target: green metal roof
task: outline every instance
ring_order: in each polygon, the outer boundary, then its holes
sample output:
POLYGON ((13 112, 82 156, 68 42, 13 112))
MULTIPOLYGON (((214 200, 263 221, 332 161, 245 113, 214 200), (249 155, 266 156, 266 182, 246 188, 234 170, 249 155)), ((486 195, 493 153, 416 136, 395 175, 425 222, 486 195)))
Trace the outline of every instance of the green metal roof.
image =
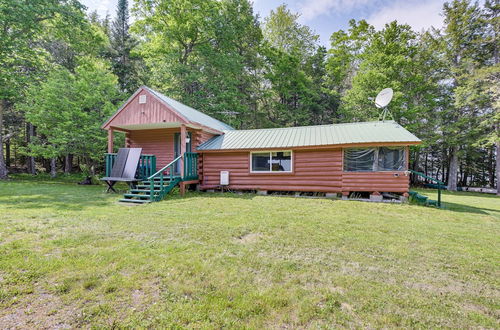
POLYGON ((181 103, 158 92, 148 87, 144 86, 144 88, 170 106, 188 120, 188 121, 200 124, 219 131, 233 130, 234 128, 214 118, 199 111, 181 103))
POLYGON ((371 143, 400 143, 403 145, 407 143, 419 143, 421 140, 400 125, 394 121, 376 121, 372 122, 364 122, 328 125, 296 127, 265 129, 243 130, 233 130, 224 132, 224 134, 213 138, 202 144, 197 149, 201 151, 206 150, 262 149, 271 148, 282 148, 333 145, 371 143))

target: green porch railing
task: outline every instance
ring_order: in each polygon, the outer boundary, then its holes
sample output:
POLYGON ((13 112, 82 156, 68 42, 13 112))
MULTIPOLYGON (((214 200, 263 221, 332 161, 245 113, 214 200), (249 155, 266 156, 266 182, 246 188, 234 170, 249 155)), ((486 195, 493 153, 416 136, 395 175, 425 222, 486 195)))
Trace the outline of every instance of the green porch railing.
POLYGON ((428 176, 423 173, 417 171, 411 170, 409 170, 410 173, 424 178, 436 183, 437 184, 438 194, 438 198, 437 205, 440 209, 441 207, 441 194, 442 186, 446 185, 445 184, 445 183, 439 180, 428 176))
POLYGON ((199 153, 187 152, 184 155, 184 174, 183 181, 196 180, 198 179, 198 159, 199 153))
POLYGON ((150 201, 153 202, 162 200, 176 185, 183 181, 198 180, 198 153, 185 152, 183 156, 179 156, 171 162, 147 178, 150 188, 150 201), (184 161, 184 175, 182 178, 175 173, 176 164, 181 161, 182 158, 184 161), (156 187, 160 189, 155 190, 156 187))
MULTIPOLYGON (((145 179, 152 175, 156 170, 156 155, 144 154, 140 156, 138 168, 138 179, 145 179)), ((111 171, 115 162, 116 158, 116 153, 105 153, 105 169, 106 177, 109 177, 111 175, 111 171)))

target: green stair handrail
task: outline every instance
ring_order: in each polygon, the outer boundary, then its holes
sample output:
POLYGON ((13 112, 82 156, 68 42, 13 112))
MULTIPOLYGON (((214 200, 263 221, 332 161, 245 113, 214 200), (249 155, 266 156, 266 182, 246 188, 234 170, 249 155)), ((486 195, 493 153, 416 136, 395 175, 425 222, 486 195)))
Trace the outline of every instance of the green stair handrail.
POLYGON ((150 201, 153 202, 162 200, 164 196, 170 192, 178 183, 183 181, 198 180, 198 153, 187 152, 182 155, 177 157, 168 164, 147 178, 150 186, 150 201), (184 172, 182 177, 174 175, 176 163, 183 159, 184 172), (160 188, 157 192, 153 189, 159 184, 160 188), (164 173, 168 171, 167 177, 164 173))
POLYGON ((158 171, 149 177, 148 176, 148 181, 150 181, 150 201, 152 202, 161 200, 173 187, 172 184, 176 184, 180 181, 178 177, 174 179, 174 167, 177 162, 183 157, 178 155, 178 157, 158 171), (160 184, 160 189, 157 195, 155 195, 154 184, 155 186, 155 177, 160 179, 159 186, 160 184), (165 185, 164 178, 165 180, 164 173, 164 172, 168 170, 168 185, 165 185))
POLYGON ((439 180, 428 176, 421 172, 416 171, 412 170, 409 170, 409 172, 418 176, 420 176, 437 183, 438 189, 438 198, 437 205, 440 209, 441 205, 441 188, 442 184, 444 187, 445 183, 439 180))

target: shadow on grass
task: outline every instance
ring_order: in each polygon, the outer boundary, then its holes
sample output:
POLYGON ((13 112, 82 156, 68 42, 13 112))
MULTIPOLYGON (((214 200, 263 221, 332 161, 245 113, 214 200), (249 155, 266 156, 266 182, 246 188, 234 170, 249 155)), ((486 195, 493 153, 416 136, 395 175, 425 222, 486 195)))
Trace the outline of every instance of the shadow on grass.
POLYGON ((65 180, 41 178, 16 178, 0 183, 0 208, 9 209, 26 209, 51 208, 57 210, 67 210, 71 211, 89 208, 104 207, 109 206, 114 200, 118 200, 126 190, 126 186, 120 187, 120 194, 105 194, 106 188, 104 185, 78 185, 76 180, 65 180), (112 196, 117 198, 109 198, 112 196))
POLYGON ((500 217, 500 210, 482 207, 476 207, 457 203, 443 202, 443 209, 445 210, 457 212, 475 213, 478 214, 492 215, 498 217, 500 217))
MULTIPOLYGON (((500 198, 493 194, 470 192, 451 192, 444 190, 442 193, 442 201, 443 209, 449 211, 469 213, 489 215, 500 217, 500 198), (456 201, 456 199, 465 199, 474 197, 475 201, 475 205, 467 204, 464 202, 456 201), (480 206, 482 200, 486 204, 498 205, 499 208, 491 208, 490 205, 480 206)), ((432 199, 437 200, 437 190, 433 189, 428 189, 418 188, 417 191, 422 194, 432 199)))

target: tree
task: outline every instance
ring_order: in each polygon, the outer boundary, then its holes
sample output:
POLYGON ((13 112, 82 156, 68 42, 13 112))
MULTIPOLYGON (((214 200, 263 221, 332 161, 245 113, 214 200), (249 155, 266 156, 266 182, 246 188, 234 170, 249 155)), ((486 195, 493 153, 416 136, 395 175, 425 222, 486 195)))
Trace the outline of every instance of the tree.
POLYGON ((136 90, 140 84, 140 80, 138 76, 139 66, 139 58, 132 55, 132 52, 137 43, 135 39, 131 35, 129 31, 129 22, 128 0, 119 0, 117 7, 117 14, 115 19, 112 24, 110 34, 110 56, 113 72, 117 75, 121 90, 126 94, 130 94, 136 90))
POLYGON ((237 127, 243 127, 242 118, 250 118, 255 108, 255 95, 249 87, 255 83, 255 71, 259 62, 256 58, 256 51, 260 43, 261 34, 257 19, 253 14, 251 4, 246 0, 198 0, 194 1, 182 0, 152 2, 144 0, 139 0, 134 8, 138 18, 133 27, 134 31, 143 35, 145 40, 140 46, 138 51, 144 58, 150 73, 150 84, 168 95, 237 127))
POLYGON ((298 23, 298 19, 300 18, 300 14, 292 13, 284 3, 270 12, 269 16, 264 19, 263 32, 265 40, 267 40, 270 46, 284 53, 304 54, 303 59, 313 54, 317 47, 317 42, 319 38, 309 27, 298 23))
MULTIPOLYGON (((264 21, 263 31, 264 37, 263 54, 266 61, 263 74, 264 83, 268 88, 266 95, 268 99, 263 104, 263 109, 268 115, 269 123, 265 126, 291 126, 306 125, 313 122, 312 116, 313 106, 319 99, 322 92, 321 86, 313 87, 313 79, 309 74, 321 72, 325 55, 318 49, 317 42, 318 36, 314 34, 310 28, 300 24, 298 20, 300 16, 291 12, 285 5, 281 5, 277 9, 272 11, 264 21), (316 69, 313 65, 319 65, 316 69)), ((315 108, 316 115, 321 110, 315 108)))
MULTIPOLYGON (((360 60, 359 68, 352 80, 352 86, 342 98, 341 111, 343 119, 349 121, 378 119, 380 110, 374 106, 374 99, 378 92, 384 88, 391 87, 394 91, 394 96, 389 107, 391 113, 396 121, 413 130, 423 118, 428 108, 433 107, 434 97, 436 91, 434 83, 429 75, 428 57, 419 52, 419 40, 417 36, 408 25, 399 25, 395 21, 385 25, 383 30, 375 32, 370 38, 370 42, 359 56, 360 60)), ((345 76, 343 69, 339 69, 339 77, 345 76)))
MULTIPOLYGON (((119 99, 119 93, 117 89, 117 79, 104 62, 89 58, 83 58, 75 69, 75 74, 60 66, 52 69, 45 81, 32 85, 28 90, 25 101, 18 106, 26 113, 26 119, 37 127, 38 135, 29 145, 28 153, 34 156, 40 156, 54 160, 57 157, 72 154, 82 157, 88 165, 93 165, 102 158, 102 153, 106 145, 106 134, 100 128, 101 123, 112 114, 115 109, 115 104, 119 99)), ((55 173, 55 160, 51 166, 51 174, 55 173)))
POLYGON ((481 21, 481 10, 477 3, 473 4, 466 0, 455 0, 443 6, 445 25, 437 51, 441 50, 446 62, 446 67, 449 82, 448 86, 450 97, 453 101, 448 109, 442 113, 444 142, 449 148, 449 160, 448 189, 453 191, 457 189, 458 166, 461 146, 469 145, 475 141, 480 133, 478 129, 480 107, 467 105, 460 100, 460 91, 467 83, 468 77, 479 67, 483 64, 486 56, 486 49, 481 46, 484 35, 484 26, 481 21))
POLYGON ((347 91, 351 88, 353 79, 359 69, 362 55, 371 42, 375 29, 364 20, 357 22, 354 20, 350 20, 349 25, 349 30, 346 32, 342 30, 333 33, 330 38, 330 48, 328 52, 329 56, 326 65, 327 74, 333 95, 337 99, 337 103, 340 103, 340 98, 344 96, 347 91))
POLYGON ((59 15, 65 15, 69 19, 82 8, 81 4, 73 0, 21 0, 19 1, 0 1, 0 20, 2 27, 0 31, 0 64, 2 68, 0 72, 0 179, 6 178, 8 173, 6 167, 3 148, 4 114, 7 102, 19 96, 20 86, 26 82, 27 75, 24 67, 34 67, 40 59, 41 51, 40 47, 34 47, 34 41, 43 28, 43 23, 59 15))

